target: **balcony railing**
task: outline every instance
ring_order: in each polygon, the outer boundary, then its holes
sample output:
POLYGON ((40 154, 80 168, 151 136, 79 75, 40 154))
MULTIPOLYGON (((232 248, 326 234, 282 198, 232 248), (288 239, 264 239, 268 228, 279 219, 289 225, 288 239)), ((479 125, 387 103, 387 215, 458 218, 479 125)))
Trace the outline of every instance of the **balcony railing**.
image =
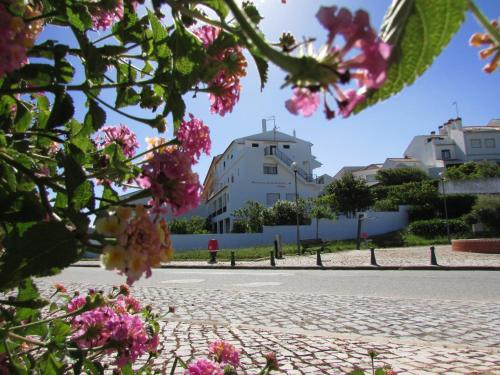
MULTIPOLYGON (((291 168, 293 161, 287 154, 280 150, 274 147, 269 146, 264 148, 264 152, 265 156, 274 156, 276 157, 289 167, 291 168)), ((302 177, 302 178, 308 182, 316 182, 315 179, 312 174, 308 173, 303 169, 299 167, 297 167, 297 174, 302 177)))

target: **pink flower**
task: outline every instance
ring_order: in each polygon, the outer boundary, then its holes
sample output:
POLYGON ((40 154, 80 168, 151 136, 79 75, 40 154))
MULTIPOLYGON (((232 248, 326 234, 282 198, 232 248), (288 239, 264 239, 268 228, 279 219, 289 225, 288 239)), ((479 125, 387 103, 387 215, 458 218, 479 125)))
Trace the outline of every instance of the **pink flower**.
POLYGON ((235 348, 232 344, 222 340, 216 340, 210 344, 209 349, 210 354, 214 356, 216 362, 229 364, 235 367, 238 367, 240 363, 240 354, 239 350, 235 348))
POLYGON ((184 371, 184 375, 223 375, 224 371, 220 367, 218 364, 207 359, 202 359, 195 360, 195 362, 188 365, 188 369, 184 371))
POLYGON ((68 312, 72 312, 77 310, 84 306, 86 303, 86 299, 84 296, 80 295, 74 297, 68 304, 67 306, 68 312))
MULTIPOLYGON (((388 61, 390 57, 392 48, 381 40, 370 25, 369 14, 360 9, 353 15, 348 9, 333 7, 321 7, 316 16, 321 25, 328 30, 327 41, 320 54, 317 58, 318 62, 327 67, 334 73, 328 82, 317 82, 317 89, 325 94, 325 111, 327 118, 333 118, 336 113, 328 106, 326 95, 331 95, 339 105, 339 110, 343 117, 349 116, 357 105, 363 102, 368 91, 380 88, 387 78, 388 61), (340 46, 333 44, 338 36, 342 36, 344 44, 340 46), (357 83, 357 88, 349 87, 347 89, 340 87, 353 82, 357 83)), ((307 116, 311 115, 319 105, 319 93, 317 98, 307 100, 310 95, 299 95, 296 88, 292 99, 285 103, 290 112, 307 116)), ((314 87, 314 82, 306 82, 309 87, 314 87)), ((302 85, 299 80, 298 85, 302 85)))
POLYGON ((311 116, 317 109, 320 103, 320 97, 318 93, 312 92, 308 89, 304 88, 295 88, 293 92, 293 97, 286 101, 285 105, 288 110, 292 113, 297 115, 298 114, 302 115, 306 117, 311 116))
POLYGON ((197 159, 199 158, 202 151, 209 156, 211 144, 209 128, 200 120, 196 118, 191 114, 189 114, 191 121, 183 121, 176 135, 178 140, 179 140, 184 151, 197 159))
POLYGON ((26 22, 22 19, 27 19, 32 18, 41 14, 41 9, 34 9, 30 6, 21 5, 20 9, 7 9, 6 7, 9 2, 2 2, 0 5, 0 77, 6 74, 17 70, 28 62, 27 56, 27 52, 33 45, 36 39, 42 30, 44 21, 40 19, 35 21, 26 22))
POLYGON ((134 156, 137 148, 139 148, 139 144, 136 137, 135 133, 130 130, 129 128, 122 124, 116 126, 111 126, 103 127, 101 130, 104 134, 96 138, 97 145, 103 148, 110 144, 115 143, 120 146, 122 150, 124 155, 129 158, 134 156))
POLYGON ((349 90, 346 92, 339 92, 340 101, 338 101, 339 111, 341 115, 345 118, 349 116, 358 104, 364 101, 365 97, 364 95, 360 95, 357 91, 353 90, 349 90))
POLYGON ((164 203, 169 205, 174 215, 179 215, 189 210, 198 206, 200 201, 201 187, 199 182, 198 175, 191 170, 193 156, 177 148, 172 148, 164 152, 155 153, 151 159, 143 165, 142 174, 139 180, 141 187, 150 188, 157 207, 164 203))
POLYGON ((118 21, 122 19, 124 14, 124 9, 123 0, 104 0, 95 4, 99 4, 90 8, 90 12, 92 17, 92 22, 95 29, 100 29, 104 30, 111 26, 113 22, 118 21))
MULTIPOLYGON (((470 45, 476 47, 484 47, 479 53, 480 59, 486 59, 492 57, 491 61, 489 62, 483 67, 483 71, 490 74, 494 72, 500 65, 500 45, 497 44, 489 33, 476 33, 471 36, 469 43, 470 45)), ((492 27, 500 31, 500 19, 496 20, 492 20, 491 23, 492 27)))
MULTIPOLYGON (((227 47, 219 47, 216 51, 211 51, 211 56, 207 59, 206 63, 211 69, 218 68, 218 70, 212 79, 207 83, 210 90, 209 97, 211 105, 211 113, 216 113, 222 116, 231 111, 239 100, 241 87, 240 82, 240 78, 246 75, 246 69, 247 64, 239 44, 227 47)), ((195 35, 197 35, 202 42, 204 47, 208 49, 213 45, 215 40, 219 37, 221 30, 213 26, 205 25, 194 31, 195 35)))

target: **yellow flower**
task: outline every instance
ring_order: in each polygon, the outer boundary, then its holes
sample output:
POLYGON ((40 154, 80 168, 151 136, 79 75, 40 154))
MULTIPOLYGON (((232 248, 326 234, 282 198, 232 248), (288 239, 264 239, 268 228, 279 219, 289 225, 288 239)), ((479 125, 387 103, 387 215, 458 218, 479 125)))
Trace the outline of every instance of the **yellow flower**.
POLYGON ((115 269, 124 270, 126 266, 126 258, 127 254, 125 249, 123 247, 116 245, 107 245, 103 250, 103 252, 100 258, 102 266, 106 269, 109 270, 115 269))
POLYGON ((131 217, 132 213, 132 208, 130 207, 118 207, 116 210, 116 214, 121 220, 126 221, 131 217))
POLYGON ((137 252, 133 252, 128 261, 126 275, 133 279, 137 280, 141 277, 143 273, 147 268, 147 257, 142 254, 137 252))
POLYGON ((116 216, 108 216, 110 217, 105 217, 97 219, 95 225, 96 231, 100 234, 115 237, 119 236, 126 230, 127 224, 125 221, 120 220, 120 218, 116 216))

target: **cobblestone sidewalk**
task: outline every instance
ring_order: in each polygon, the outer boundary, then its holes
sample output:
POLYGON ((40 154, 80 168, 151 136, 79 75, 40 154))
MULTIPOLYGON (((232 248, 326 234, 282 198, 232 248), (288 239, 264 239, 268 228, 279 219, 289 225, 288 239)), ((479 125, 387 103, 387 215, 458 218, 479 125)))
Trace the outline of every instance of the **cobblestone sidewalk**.
MULTIPOLYGON (((463 374, 487 371, 491 374, 500 374, 500 302, 490 303, 399 299, 368 297, 343 297, 321 294, 317 295, 252 291, 233 291, 211 290, 200 292, 195 290, 158 287, 133 287, 133 294, 143 302, 165 311, 172 305, 176 306, 176 314, 162 323, 163 349, 161 357, 155 361, 158 366, 168 368, 176 354, 186 359, 207 354, 208 343, 216 338, 226 339, 242 349, 242 360, 245 373, 252 374, 263 362, 262 354, 271 351, 276 351, 284 374, 340 374, 352 369, 354 365, 369 369, 368 349, 374 348, 379 352, 378 365, 391 364, 396 370, 406 374, 463 374)), ((69 288, 81 290, 95 285, 74 282, 69 288)), ((51 286, 41 283, 42 290, 47 290, 51 286)))

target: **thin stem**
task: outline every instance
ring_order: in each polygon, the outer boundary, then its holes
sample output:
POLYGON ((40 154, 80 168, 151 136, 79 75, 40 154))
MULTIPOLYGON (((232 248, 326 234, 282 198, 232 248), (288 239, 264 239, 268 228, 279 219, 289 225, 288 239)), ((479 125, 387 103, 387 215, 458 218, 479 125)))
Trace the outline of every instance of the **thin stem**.
POLYGON ((22 20, 26 23, 27 23, 41 19, 48 18, 55 16, 58 14, 56 11, 52 11, 54 12, 51 12, 32 17, 33 18, 29 18, 22 20))
POLYGON ((293 75, 297 75, 301 72, 298 68, 300 65, 300 60, 294 57, 283 54, 273 48, 259 35, 246 16, 239 8, 237 4, 232 0, 223 0, 228 6, 244 32, 261 52, 270 60, 278 66, 293 75))
POLYGON ((44 347, 47 346, 48 343, 44 342, 31 338, 26 337, 16 334, 12 332, 8 332, 8 337, 9 337, 26 342, 32 344, 44 347))
POLYGON ((97 101, 106 107, 127 118, 140 122, 150 125, 156 120, 154 119, 150 119, 140 118, 129 114, 118 109, 104 101, 97 96, 92 95, 90 92, 86 91, 86 95, 97 101))
POLYGON ((469 8, 474 15, 479 24, 488 32, 495 41, 496 45, 500 47, 500 31, 493 26, 488 18, 484 14, 476 5, 473 0, 469 0, 469 8))
POLYGON ((5 330, 10 332, 8 334, 12 333, 9 331, 14 331, 15 330, 28 328, 34 326, 41 324, 49 323, 52 321, 56 319, 63 319, 74 316, 79 314, 85 310, 85 306, 81 308, 69 313, 65 314, 64 315, 46 319, 33 322, 22 325, 11 327, 5 330))
MULTIPOLYGON (((89 86, 86 82, 81 84, 75 85, 68 85, 64 87, 68 91, 84 91, 90 88, 95 89, 107 89, 123 87, 132 86, 142 86, 150 84, 155 82, 150 79, 149 80, 130 82, 113 83, 89 86)), ((32 93, 36 92, 45 91, 54 92, 58 87, 58 85, 47 85, 45 86, 41 86, 18 88, 0 89, 0 94, 32 93)))
POLYGON ((171 8, 185 15, 196 19, 211 25, 225 30, 231 33, 235 33, 235 29, 224 23, 219 22, 211 19, 204 16, 200 13, 178 5, 169 1, 166 2, 171 6, 171 8))
POLYGON ((140 153, 129 159, 129 161, 132 161, 141 157, 147 154, 155 151, 164 147, 178 143, 176 139, 174 139, 159 145, 140 153))

